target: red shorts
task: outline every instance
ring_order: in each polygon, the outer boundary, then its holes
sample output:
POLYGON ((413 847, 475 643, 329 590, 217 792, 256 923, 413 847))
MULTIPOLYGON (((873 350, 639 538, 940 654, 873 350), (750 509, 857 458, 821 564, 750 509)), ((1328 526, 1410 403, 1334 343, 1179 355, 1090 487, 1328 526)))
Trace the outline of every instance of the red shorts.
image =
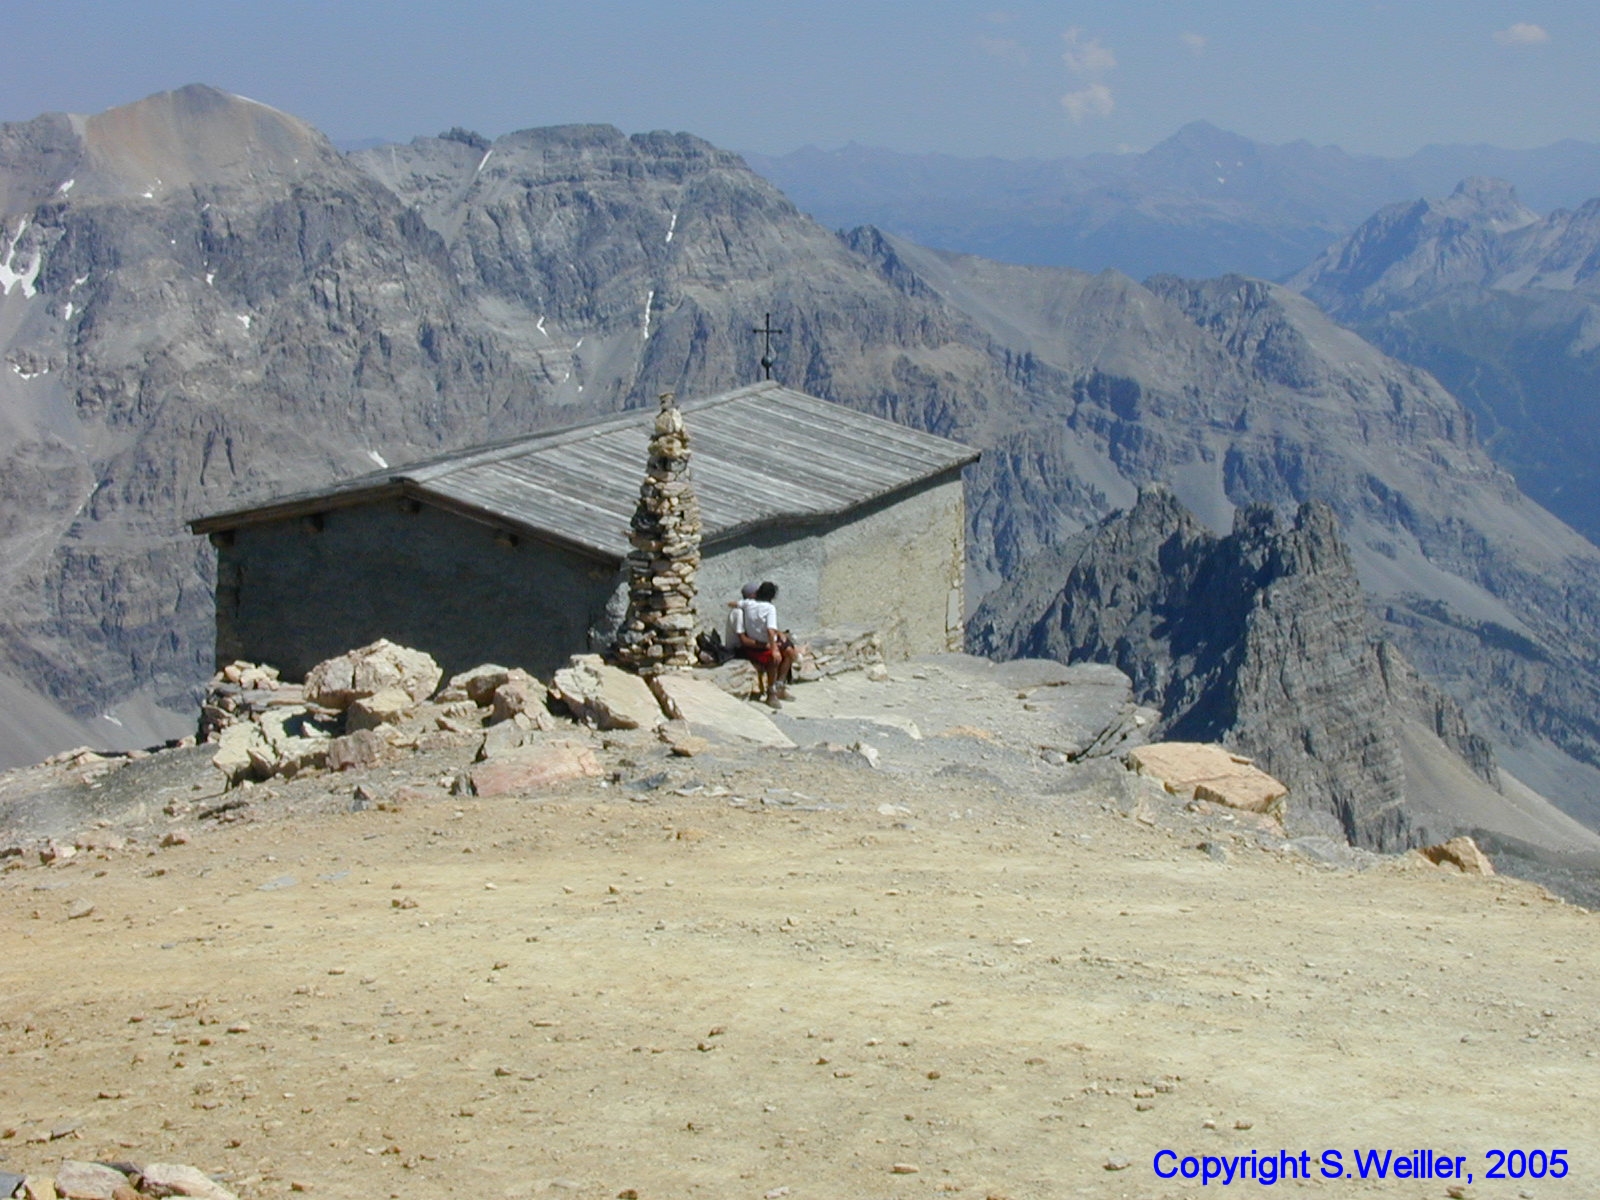
POLYGON ((779 660, 781 656, 780 649, 771 641, 767 644, 754 647, 746 647, 742 649, 743 655, 756 664, 764 666, 773 664, 779 660))

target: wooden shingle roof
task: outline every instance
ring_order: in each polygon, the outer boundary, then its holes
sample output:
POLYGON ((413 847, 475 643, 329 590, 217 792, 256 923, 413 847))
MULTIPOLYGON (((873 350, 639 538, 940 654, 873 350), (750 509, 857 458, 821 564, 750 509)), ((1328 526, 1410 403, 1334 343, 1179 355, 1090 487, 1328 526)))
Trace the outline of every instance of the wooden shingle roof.
MULTIPOLYGON (((833 517, 973 462, 979 454, 968 447, 769 382, 681 403, 691 441, 691 468, 707 543, 765 524, 804 524, 833 517)), ((586 424, 472 449, 366 475, 323 490, 191 521, 191 530, 203 534, 359 503, 388 495, 403 496, 504 525, 614 561, 627 551, 626 533, 639 493, 654 410, 635 410, 586 424)))

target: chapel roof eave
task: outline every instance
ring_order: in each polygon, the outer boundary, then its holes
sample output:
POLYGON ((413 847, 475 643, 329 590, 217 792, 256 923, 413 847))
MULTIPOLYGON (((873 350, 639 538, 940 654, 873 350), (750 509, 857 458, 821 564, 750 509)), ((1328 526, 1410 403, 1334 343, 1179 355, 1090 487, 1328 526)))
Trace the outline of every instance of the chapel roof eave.
MULTIPOLYGON (((969 447, 770 383, 762 383, 679 405, 690 425, 693 472, 708 546, 766 527, 817 525, 958 472, 980 457, 969 447)), ((193 533, 207 534, 390 498, 408 498, 612 563, 621 562, 650 426, 643 410, 631 410, 598 420, 469 449, 353 478, 340 484, 189 521, 193 533)))

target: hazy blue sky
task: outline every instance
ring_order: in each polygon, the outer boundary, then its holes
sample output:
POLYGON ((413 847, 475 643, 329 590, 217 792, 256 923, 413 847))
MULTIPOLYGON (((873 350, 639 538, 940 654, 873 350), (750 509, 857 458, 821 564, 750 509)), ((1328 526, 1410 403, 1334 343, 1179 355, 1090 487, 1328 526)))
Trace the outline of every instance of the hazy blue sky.
POLYGON ((627 130, 689 130, 728 148, 774 153, 851 141, 909 151, 1048 156, 1151 146, 1186 122, 1202 118, 1261 141, 1336 143, 1351 150, 1402 155, 1430 142, 1481 142, 1523 148, 1569 137, 1600 141, 1600 4, 1593 0, 1393 0, 1389 4, 1324 0, 1159 0, 1041 4, 795 0, 785 4, 606 0, 544 2, 375 0, 0 0, 5 65, 0 70, 0 120, 23 120, 48 110, 91 112, 190 82, 207 82, 307 118, 335 139, 407 138, 460 124, 493 135, 531 126, 578 121, 610 122, 627 130))

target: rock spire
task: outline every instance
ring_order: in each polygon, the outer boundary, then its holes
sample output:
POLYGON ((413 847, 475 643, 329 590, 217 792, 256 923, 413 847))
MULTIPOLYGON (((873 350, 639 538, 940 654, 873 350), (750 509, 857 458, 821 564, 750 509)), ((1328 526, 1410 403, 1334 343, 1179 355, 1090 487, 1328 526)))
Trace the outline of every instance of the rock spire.
POLYGON ((1066 663, 1111 662, 1132 679, 1135 699, 1160 709, 1157 733, 1162 740, 1220 744, 1242 752, 1291 788, 1290 812, 1325 814, 1352 843, 1386 852, 1424 844, 1440 832, 1435 816, 1441 803, 1425 775, 1407 778, 1407 729, 1433 735, 1491 790, 1500 785, 1491 747, 1471 730, 1459 704, 1420 678, 1396 649, 1376 639, 1355 567, 1330 506, 1304 503, 1286 524, 1269 504, 1238 509, 1232 533, 1220 537, 1203 526, 1165 485, 1146 485, 1132 510, 1117 513, 1069 541, 1043 566, 1065 580, 1040 616, 1019 607, 1016 599, 1039 585, 1023 579, 984 602, 968 627, 972 649, 998 658, 1047 657, 1066 663))
POLYGON ((628 556, 629 600, 627 616, 617 639, 616 655, 621 664, 647 676, 695 664, 696 576, 700 562, 701 522, 689 469, 689 434, 672 392, 663 392, 649 447, 647 468, 629 532, 632 549, 628 556))

